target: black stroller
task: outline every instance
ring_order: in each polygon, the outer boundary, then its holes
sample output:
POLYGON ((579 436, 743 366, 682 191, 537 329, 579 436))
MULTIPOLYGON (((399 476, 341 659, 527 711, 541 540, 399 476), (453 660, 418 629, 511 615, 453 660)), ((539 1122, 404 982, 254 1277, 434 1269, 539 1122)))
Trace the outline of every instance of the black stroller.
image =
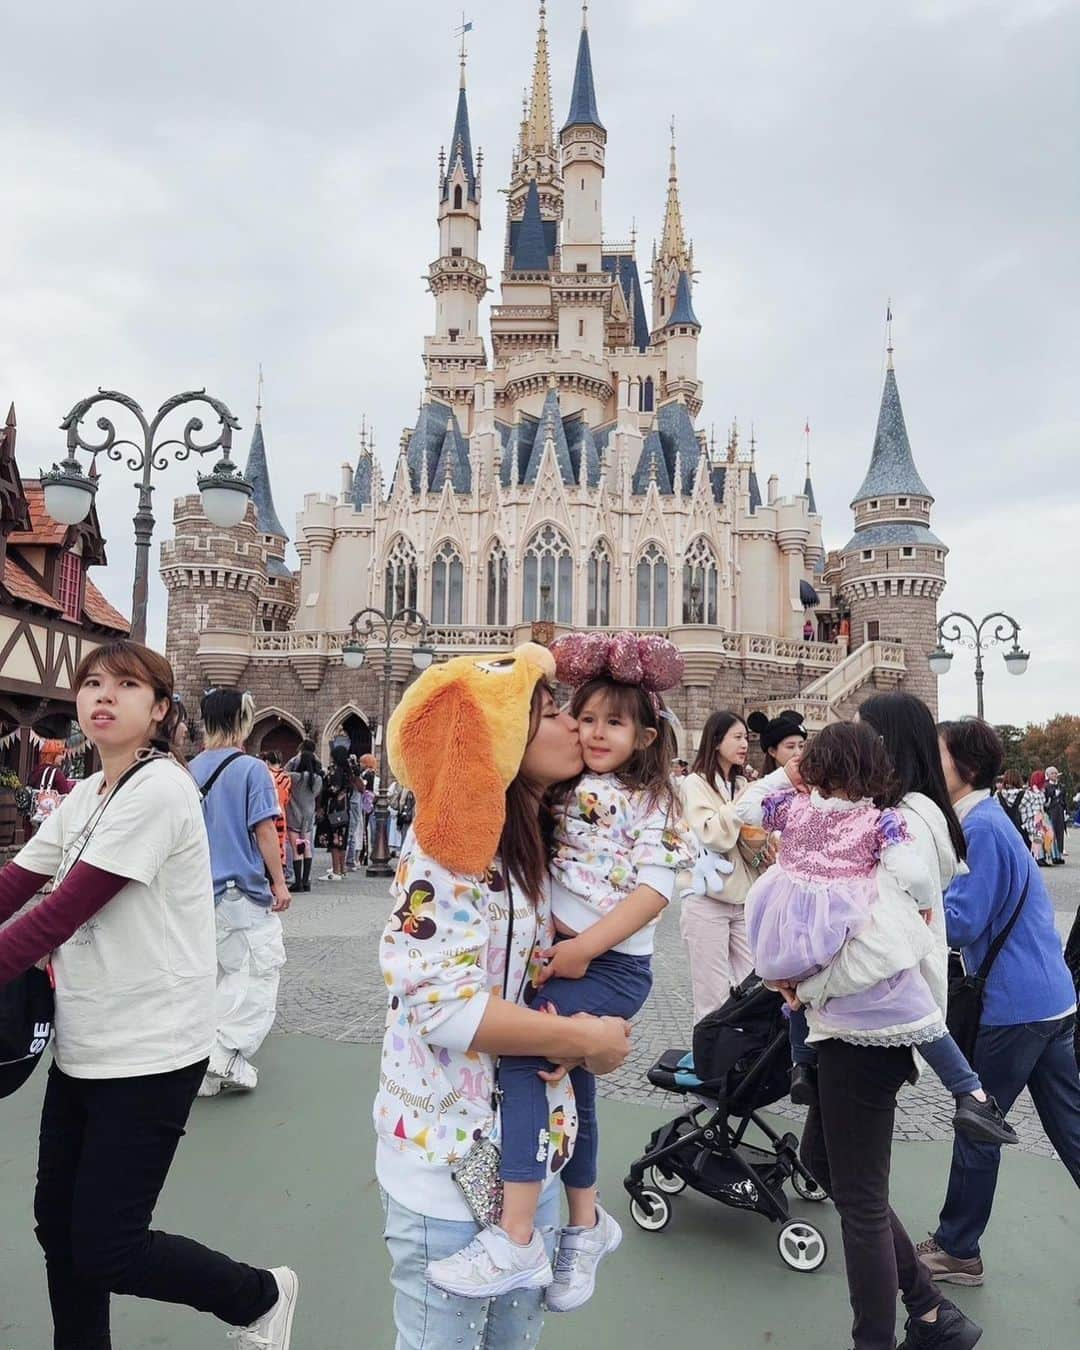
POLYGON ((791 1217, 783 1187, 789 1179, 797 1195, 808 1201, 823 1201, 828 1195, 798 1158, 799 1140, 792 1132, 779 1136, 757 1112, 787 1095, 790 1069, 789 1039, 782 998, 752 974, 719 1009, 705 1017, 694 1029, 692 1054, 676 1049, 666 1051, 647 1073, 650 1082, 667 1090, 699 1099, 689 1110, 653 1133, 646 1152, 632 1164, 624 1185, 631 1198, 631 1217, 643 1231, 658 1232, 665 1228, 673 1215, 670 1197, 689 1187, 731 1207, 753 1210, 780 1224, 777 1243, 781 1258, 793 1271, 810 1272, 821 1267, 827 1256, 826 1238, 811 1222, 791 1217), (759 1147, 744 1141, 752 1122, 771 1146, 759 1147), (648 1169, 652 1186, 642 1184, 648 1169))

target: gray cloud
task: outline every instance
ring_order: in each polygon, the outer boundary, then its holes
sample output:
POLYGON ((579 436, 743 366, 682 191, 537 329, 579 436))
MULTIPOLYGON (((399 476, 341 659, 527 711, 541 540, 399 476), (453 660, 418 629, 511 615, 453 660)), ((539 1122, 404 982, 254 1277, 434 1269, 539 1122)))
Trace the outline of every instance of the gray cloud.
MULTIPOLYGON (((990 715, 1019 722, 1072 708, 1080 647, 1067 598, 1078 575, 1074 296, 1078 293, 1076 136, 1080 7, 1074 0, 922 0, 733 6, 593 0, 591 23, 600 108, 610 134, 604 217, 609 237, 625 238, 636 218, 642 255, 662 222, 668 117, 677 114, 684 213, 695 242, 707 422, 755 424, 762 466, 791 491, 802 483, 802 423, 811 421, 816 490, 832 545, 849 537, 849 502, 869 456, 880 390, 884 299, 893 296, 898 376, 916 459, 938 500, 934 529, 952 546, 947 607, 1015 611, 1034 653, 1029 675, 1014 682, 993 664, 987 685, 990 715)), ((435 155, 449 136, 455 95, 454 6, 419 0, 390 7, 336 3, 95 3, 55 0, 45 7, 4 6, 7 67, 0 91, 0 161, 5 169, 0 248, 4 324, 0 337, 0 397, 17 402, 23 469, 57 457, 59 416, 99 383, 124 388, 148 403, 201 383, 227 399, 250 429, 257 361, 267 368, 265 427, 279 508, 289 523, 305 490, 335 491, 362 413, 375 423, 387 465, 423 383, 419 351, 433 311, 420 279, 435 248, 435 155)), ((489 269, 497 271, 502 240, 502 197, 535 30, 535 6, 476 0, 469 72, 474 139, 486 148, 483 249, 489 269)), ((102 584, 113 601, 127 605, 134 493, 114 464, 99 495, 112 559, 102 584)), ((549 10, 557 114, 564 111, 576 37, 578 7, 554 0, 549 10)), ((167 536, 170 498, 193 487, 193 469, 180 464, 158 480, 158 540, 167 536)), ((970 708, 970 666, 941 685, 945 712, 970 708)), ((157 635, 163 632, 164 594, 153 597, 157 635)))

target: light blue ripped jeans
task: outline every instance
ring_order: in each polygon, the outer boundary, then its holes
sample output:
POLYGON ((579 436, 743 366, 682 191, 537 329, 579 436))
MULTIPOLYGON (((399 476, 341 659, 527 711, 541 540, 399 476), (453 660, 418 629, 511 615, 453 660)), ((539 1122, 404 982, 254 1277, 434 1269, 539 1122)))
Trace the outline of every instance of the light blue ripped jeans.
MULTIPOLYGON (((512 1350, 529 1350, 539 1342, 543 1328, 542 1290, 520 1290, 489 1300, 459 1298, 442 1292, 425 1279, 428 1262, 447 1257, 464 1248, 480 1230, 476 1223, 432 1218, 413 1212, 383 1193, 385 1217, 384 1235, 392 1262, 391 1279, 394 1289, 395 1350, 512 1350)), ((543 1232, 550 1259, 553 1253, 559 1219, 560 1186, 550 1184, 542 1195, 535 1224, 543 1232)))

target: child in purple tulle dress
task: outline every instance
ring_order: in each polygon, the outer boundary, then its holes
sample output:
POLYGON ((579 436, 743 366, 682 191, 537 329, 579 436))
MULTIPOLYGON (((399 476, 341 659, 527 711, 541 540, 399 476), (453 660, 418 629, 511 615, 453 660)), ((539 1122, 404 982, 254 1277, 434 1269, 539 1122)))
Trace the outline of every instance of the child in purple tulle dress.
POLYGON ((811 1041, 834 1038, 859 1044, 916 1047, 958 1102, 954 1127, 982 1140, 1012 1143, 1016 1138, 950 1034, 919 964, 926 953, 930 933, 922 916, 933 904, 934 885, 898 811, 878 808, 873 801, 888 795, 892 770, 882 743, 866 724, 832 724, 816 737, 798 764, 807 793, 789 787, 766 797, 761 811, 764 828, 781 834, 778 862, 754 883, 746 899, 747 932, 758 976, 789 991, 843 957, 846 993, 807 1009, 811 1041), (890 872, 902 890, 879 888, 880 868, 890 872))

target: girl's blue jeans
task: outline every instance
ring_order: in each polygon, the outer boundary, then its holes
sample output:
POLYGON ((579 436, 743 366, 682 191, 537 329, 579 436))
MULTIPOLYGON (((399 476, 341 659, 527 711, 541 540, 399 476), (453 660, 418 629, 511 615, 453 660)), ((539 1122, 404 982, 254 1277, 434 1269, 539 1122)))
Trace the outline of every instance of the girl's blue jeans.
MULTIPOLYGON (((595 1105, 596 1096, 595 1077, 583 1067, 572 1070, 570 1076, 575 1095, 578 1117, 578 1133, 572 1155, 567 1159, 558 1121, 549 1119, 546 1085, 538 1073, 553 1067, 549 1061, 538 1057, 502 1057, 499 1062, 499 1085, 503 1095, 500 1112, 501 1124, 502 1180, 514 1182, 539 1182, 546 1176, 549 1139, 554 1148, 555 1164, 565 1185, 585 1189, 596 1184, 598 1144, 595 1105)), ((651 958, 609 951, 592 960, 582 980, 552 979, 538 993, 532 1006, 553 1005, 561 1015, 571 1016, 581 1012, 629 1019, 640 1011, 652 987, 651 958)))

